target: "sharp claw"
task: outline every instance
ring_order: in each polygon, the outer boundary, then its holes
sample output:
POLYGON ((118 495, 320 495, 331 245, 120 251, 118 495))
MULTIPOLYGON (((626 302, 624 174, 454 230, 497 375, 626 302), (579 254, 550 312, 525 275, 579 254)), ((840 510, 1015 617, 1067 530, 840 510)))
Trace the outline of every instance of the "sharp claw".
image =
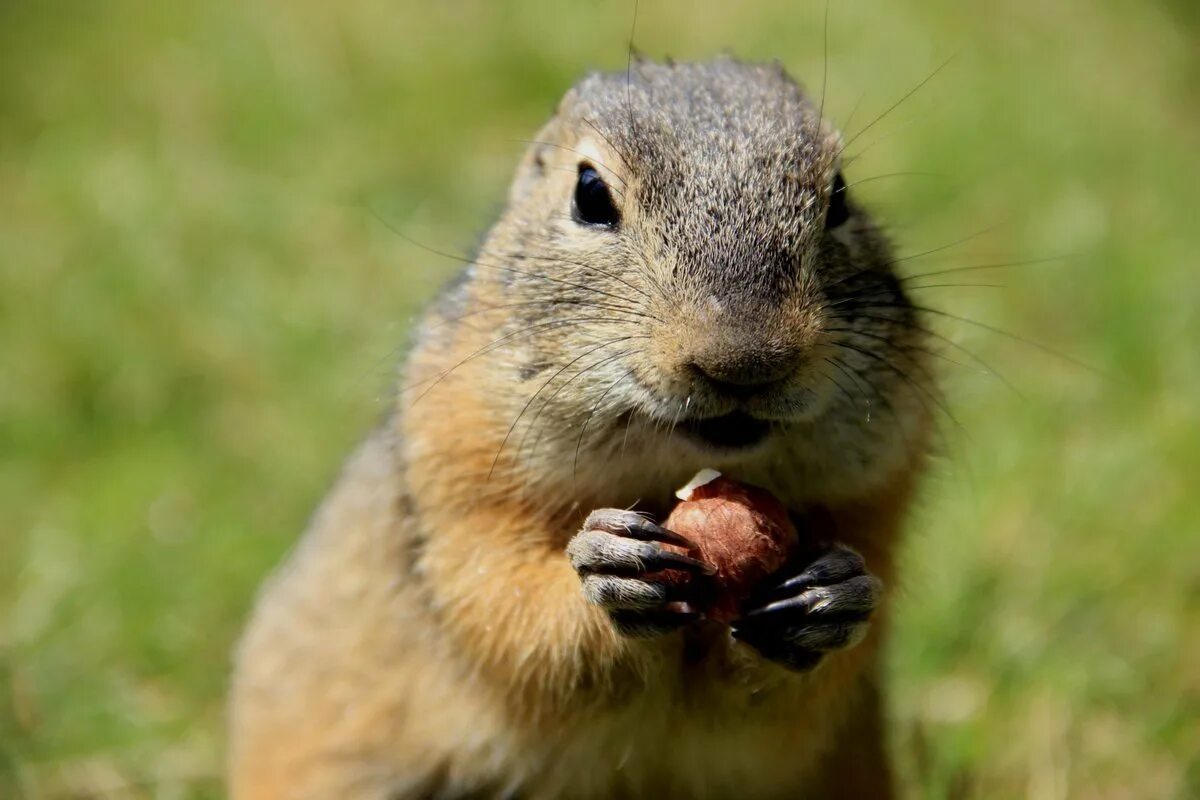
POLYGON ((766 598, 775 598, 799 593, 820 586, 825 586, 846 581, 866 573, 862 557, 856 552, 845 547, 837 547, 814 561, 802 572, 769 589, 766 593, 766 598))
POLYGON ((807 595, 800 596, 774 602, 747 612, 742 616, 742 620, 751 622, 764 620, 781 612, 794 611, 805 613, 811 610, 812 598, 807 595))
POLYGON ((749 628, 760 629, 776 626, 785 626, 793 623, 798 619, 812 614, 816 604, 819 600, 809 596, 802 596, 781 601, 774 602, 760 608, 755 608, 743 614, 739 621, 749 628))
POLYGON ((690 549, 693 545, 688 539, 674 532, 660 526, 642 517, 640 522, 633 526, 627 526, 626 530, 634 538, 645 540, 653 540, 685 547, 690 549))
POLYGON ((790 598, 773 602, 745 612, 740 621, 751 627, 761 628, 776 623, 784 625, 796 624, 801 618, 822 624, 865 621, 870 617, 874 607, 873 598, 861 592, 835 592, 823 587, 817 587, 790 598))
POLYGON ((812 588, 816 585, 816 576, 810 571, 807 571, 788 579, 772 588, 769 593, 769 597, 779 597, 789 595, 812 588))
POLYGON ((692 542, 680 535, 659 525, 637 512, 608 509, 594 511, 585 521, 584 530, 592 529, 615 534, 622 534, 641 541, 658 541, 688 548, 692 547, 692 542))

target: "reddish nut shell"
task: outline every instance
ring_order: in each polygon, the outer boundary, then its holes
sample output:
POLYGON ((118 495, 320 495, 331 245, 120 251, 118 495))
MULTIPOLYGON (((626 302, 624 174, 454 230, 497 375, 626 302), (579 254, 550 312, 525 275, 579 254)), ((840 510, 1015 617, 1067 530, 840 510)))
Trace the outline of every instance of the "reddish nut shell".
POLYGON ((664 527, 690 540, 695 545, 690 554, 714 566, 718 572, 711 578, 712 592, 710 600, 704 609, 709 618, 721 622, 730 622, 739 616, 741 606, 757 584, 783 566, 799 544, 798 533, 785 507, 768 490, 734 481, 711 470, 704 470, 677 494, 683 499, 663 523, 664 527))

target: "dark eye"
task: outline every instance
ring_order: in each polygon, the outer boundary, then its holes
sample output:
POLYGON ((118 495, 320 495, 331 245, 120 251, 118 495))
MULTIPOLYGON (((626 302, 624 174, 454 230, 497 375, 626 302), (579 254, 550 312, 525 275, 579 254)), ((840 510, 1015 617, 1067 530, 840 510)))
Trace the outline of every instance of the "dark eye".
POLYGON ((609 187, 594 168, 586 165, 580 165, 573 201, 573 216, 576 221, 585 224, 612 227, 619 223, 620 215, 613 201, 609 187))
POLYGON ((842 175, 839 171, 835 176, 831 190, 829 204, 825 219, 825 230, 831 230, 839 227, 847 221, 850 215, 847 194, 847 187, 842 175))

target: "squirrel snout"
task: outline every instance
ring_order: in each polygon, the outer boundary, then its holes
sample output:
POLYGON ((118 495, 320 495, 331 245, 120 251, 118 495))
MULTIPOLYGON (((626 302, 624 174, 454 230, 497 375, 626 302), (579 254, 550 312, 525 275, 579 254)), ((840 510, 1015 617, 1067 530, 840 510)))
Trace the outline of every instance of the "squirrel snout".
POLYGON ((691 375, 719 393, 730 397, 743 398, 765 393, 783 383, 794 373, 801 356, 799 350, 737 345, 731 342, 705 348, 693 353, 684 366, 691 375))

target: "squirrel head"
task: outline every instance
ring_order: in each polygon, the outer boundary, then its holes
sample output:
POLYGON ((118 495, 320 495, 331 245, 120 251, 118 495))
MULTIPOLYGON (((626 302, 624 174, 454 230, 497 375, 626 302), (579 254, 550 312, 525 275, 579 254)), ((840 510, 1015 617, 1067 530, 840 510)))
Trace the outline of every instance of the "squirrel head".
POLYGON ((752 475, 756 467, 812 472, 808 480, 839 480, 842 464, 867 481, 903 463, 906 437, 923 426, 914 385, 922 382, 919 325, 897 277, 887 240, 850 194, 841 172, 842 138, 781 67, 722 59, 692 65, 635 61, 627 71, 590 74, 568 93, 520 162, 504 212, 466 274, 437 313, 446 319, 467 310, 486 334, 474 344, 494 348, 477 358, 508 431, 498 459, 528 475, 568 472, 576 482, 585 471, 627 469, 672 481, 700 466, 721 466, 752 475))

